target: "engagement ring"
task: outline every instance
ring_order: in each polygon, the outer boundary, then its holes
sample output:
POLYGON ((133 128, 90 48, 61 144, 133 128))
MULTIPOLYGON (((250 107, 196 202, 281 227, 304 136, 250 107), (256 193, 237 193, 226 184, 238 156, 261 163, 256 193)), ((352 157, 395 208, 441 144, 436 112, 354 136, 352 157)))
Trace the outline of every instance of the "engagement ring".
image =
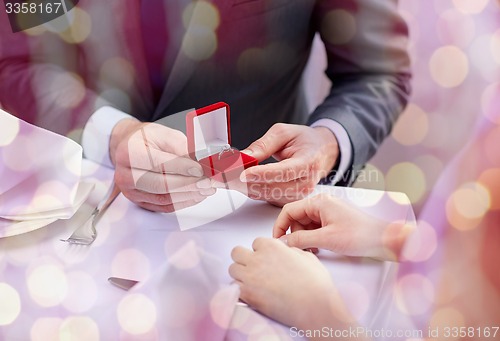
POLYGON ((230 153, 234 154, 234 151, 229 144, 225 144, 227 145, 222 146, 222 148, 220 152, 219 151, 218 159, 220 160, 224 153, 228 152, 232 152, 230 153))

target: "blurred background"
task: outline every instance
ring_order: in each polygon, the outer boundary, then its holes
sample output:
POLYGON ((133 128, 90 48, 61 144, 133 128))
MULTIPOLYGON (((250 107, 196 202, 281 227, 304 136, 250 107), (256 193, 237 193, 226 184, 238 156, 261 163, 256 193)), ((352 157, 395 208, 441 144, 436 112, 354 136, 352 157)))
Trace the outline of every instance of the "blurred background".
MULTIPOLYGON (((409 196, 418 215, 437 179, 448 163, 467 142, 479 118, 485 115, 500 124, 499 115, 491 110, 500 112, 500 15, 500 2, 493 0, 400 0, 400 9, 410 28, 410 43, 409 47, 413 69, 413 92, 408 106, 389 137, 366 168, 368 176, 359 179, 355 186, 359 187, 404 192, 409 196)), ((312 56, 309 62, 305 84, 310 107, 314 108, 326 94, 330 83, 323 75, 326 59, 321 42, 317 36, 312 56)), ((343 20, 353 31, 356 27, 355 17, 347 15, 343 20)))
MULTIPOLYGON (((437 179, 453 156, 466 144, 479 117, 491 116, 490 120, 495 120, 500 103, 494 103, 500 96, 500 0, 399 0, 401 13, 408 23, 410 31, 409 49, 413 67, 413 90, 409 105, 397 123, 391 135, 366 167, 365 177, 359 178, 355 186, 360 187, 403 192, 408 195, 414 206, 416 214, 420 212, 437 179)), ((76 52, 61 48, 61 42, 76 44, 84 42, 90 37, 92 23, 88 14, 77 8, 70 12, 74 25, 61 20, 25 31, 28 36, 41 37, 35 44, 43 46, 49 60, 70 70, 76 69, 71 63, 76 52), (56 34, 41 36, 47 30, 56 34)), ((104 104, 103 98, 119 104, 123 111, 131 104, 126 94, 135 76, 133 68, 124 58, 110 58, 99 71, 104 90, 95 101, 95 107, 104 104)), ((43 73, 34 79, 49 85, 49 89, 66 89, 70 95, 54 98, 47 96, 47 103, 40 104, 39 110, 49 117, 58 114, 43 107, 79 108, 85 93, 82 79, 73 72, 68 72, 48 82, 43 73)), ((326 96, 330 84, 324 73, 327 59, 321 42, 317 36, 308 66, 304 83, 311 112, 326 96)), ((339 22, 345 30, 343 34, 347 37, 356 32, 357 18, 345 11, 339 11, 339 22)), ((77 140, 82 131, 73 131, 69 135, 77 140)), ((53 122, 62 122, 57 116, 53 122)), ((105 50, 113 50, 110 45, 105 50)), ((496 152, 492 143, 492 153, 496 152)))
MULTIPOLYGON (((423 211, 419 227, 422 239, 416 264, 403 272, 397 287, 401 303, 412 315, 425 317, 433 304, 444 307, 433 314, 433 324, 440 323, 449 326, 487 325, 491 319, 498 319, 492 325, 497 325, 500 314, 500 276, 498 270, 500 235, 499 223, 500 215, 500 151, 500 0, 399 0, 401 12, 409 25, 410 35, 409 49, 412 61, 413 77, 413 92, 407 108, 376 155, 367 165, 365 175, 356 182, 357 187, 404 192, 410 198, 417 216, 423 211), (469 152, 454 167, 453 171, 445 172, 450 162, 470 141, 479 121, 491 123, 489 128, 469 152), (461 176, 469 171, 477 164, 477 175, 461 176), (439 176, 449 188, 443 186, 435 188, 439 176), (434 188, 433 197, 424 211, 422 210, 434 188), (443 231, 450 232, 445 238, 437 239, 443 231), (486 198, 483 203, 473 205, 476 198, 480 200, 486 198), (482 186, 477 180, 480 173, 483 178, 482 186), (481 167, 493 167, 482 173, 481 167), (445 261, 441 262, 440 256, 445 253, 445 261), (440 276, 440 286, 434 279, 440 276), (412 313, 412 302, 416 306, 412 313)), ((37 37, 49 29, 58 35, 44 37, 43 48, 54 52, 50 57, 62 64, 71 64, 72 54, 61 53, 56 47, 60 44, 59 37, 65 42, 76 45, 89 39, 92 21, 86 12, 77 8, 72 12, 75 25, 59 29, 50 26, 31 29, 26 34, 37 37)), ((104 90, 96 100, 95 105, 102 105, 101 98, 108 99, 120 104, 125 112, 130 101, 126 94, 136 75, 133 68, 124 58, 110 58, 98 71, 104 90)), ((320 39, 316 39, 304 81, 310 111, 327 95, 330 84, 324 74, 326 58, 320 39)), ((39 80, 48 85, 48 89, 67 89, 72 96, 48 97, 48 101, 68 110, 78 106, 85 94, 82 80, 74 73, 69 72, 49 82, 42 75, 39 80)), ((346 37, 356 32, 356 18, 344 10, 338 19, 344 28, 346 37)), ((70 71, 73 65, 66 65, 70 71)), ((107 13, 103 12, 103 21, 107 13)))

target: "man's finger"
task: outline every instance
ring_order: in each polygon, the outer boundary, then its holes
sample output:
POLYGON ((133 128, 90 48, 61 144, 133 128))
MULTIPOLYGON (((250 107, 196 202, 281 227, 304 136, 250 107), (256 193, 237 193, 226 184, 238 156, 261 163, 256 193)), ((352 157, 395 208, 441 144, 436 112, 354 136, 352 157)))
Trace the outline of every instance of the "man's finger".
POLYGON ((201 202, 207 197, 211 195, 215 194, 216 189, 211 189, 207 190, 203 190, 203 192, 186 192, 163 194, 153 194, 140 191, 134 191, 127 196, 131 201, 136 202, 142 202, 162 206, 170 205, 182 202, 188 201, 192 201, 201 202))
POLYGON ((131 171, 133 176, 135 188, 144 192, 150 193, 161 194, 172 193, 177 192, 198 191, 201 189, 205 189, 211 187, 206 184, 210 181, 207 179, 202 179, 194 177, 170 174, 163 174, 132 169, 131 171))
POLYGON ((138 206, 144 209, 155 212, 167 213, 171 213, 189 207, 193 206, 199 203, 198 201, 187 201, 183 202, 177 203, 171 205, 167 205, 163 206, 159 205, 155 205, 150 203, 137 203, 138 206))
POLYGON ((140 147, 135 147, 133 152, 129 154, 130 164, 131 168, 136 169, 160 173, 167 173, 200 177, 203 175, 203 169, 199 163, 185 156, 181 156, 159 150, 154 148, 150 148, 147 146, 142 146, 140 147))
POLYGON ((282 124, 275 124, 260 138, 254 142, 243 151, 242 152, 246 154, 250 155, 261 161, 265 160, 280 150, 289 142, 288 140, 289 130, 292 129, 290 125, 282 124))
POLYGON ((272 183, 284 183, 299 179, 310 179, 317 178, 319 174, 312 174, 308 161, 301 158, 290 158, 279 162, 268 164, 252 167, 244 171, 240 176, 240 181, 245 182, 272 183))

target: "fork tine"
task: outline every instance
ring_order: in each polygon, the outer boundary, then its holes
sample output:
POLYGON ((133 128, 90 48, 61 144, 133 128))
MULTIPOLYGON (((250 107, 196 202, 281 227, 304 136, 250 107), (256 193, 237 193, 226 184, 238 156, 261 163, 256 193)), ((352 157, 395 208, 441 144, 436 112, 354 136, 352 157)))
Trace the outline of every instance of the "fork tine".
POLYGON ((66 242, 77 245, 88 245, 92 244, 95 240, 97 236, 97 231, 95 226, 98 221, 107 209, 113 202, 120 193, 120 190, 113 181, 106 195, 94 210, 88 219, 76 230, 73 233, 67 240, 61 239, 61 241, 66 242))
POLYGON ((97 232, 93 224, 93 219, 96 214, 92 214, 87 220, 87 221, 83 224, 76 230, 73 233, 68 239, 61 239, 61 241, 71 243, 69 244, 86 245, 90 245, 94 241, 97 236, 97 232))

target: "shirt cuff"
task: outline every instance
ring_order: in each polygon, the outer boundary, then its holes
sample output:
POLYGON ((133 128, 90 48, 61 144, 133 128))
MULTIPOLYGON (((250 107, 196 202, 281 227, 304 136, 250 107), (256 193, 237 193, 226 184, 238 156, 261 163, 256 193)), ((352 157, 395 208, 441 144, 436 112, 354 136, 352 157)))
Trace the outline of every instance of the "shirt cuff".
POLYGON ((310 127, 324 127, 329 129, 335 136, 337 140, 339 146, 340 154, 340 160, 338 168, 332 181, 332 184, 336 184, 338 182, 343 179, 345 173, 349 170, 352 160, 352 154, 353 154, 351 142, 347 132, 343 126, 335 120, 331 119, 320 119, 314 122, 310 127))
POLYGON ((90 118, 86 124, 83 132, 82 141, 82 145, 84 153, 84 157, 88 159, 110 168, 114 168, 110 158, 109 147, 111 134, 117 123, 124 119, 135 119, 134 117, 112 107, 108 106, 104 106, 97 110, 90 118))

